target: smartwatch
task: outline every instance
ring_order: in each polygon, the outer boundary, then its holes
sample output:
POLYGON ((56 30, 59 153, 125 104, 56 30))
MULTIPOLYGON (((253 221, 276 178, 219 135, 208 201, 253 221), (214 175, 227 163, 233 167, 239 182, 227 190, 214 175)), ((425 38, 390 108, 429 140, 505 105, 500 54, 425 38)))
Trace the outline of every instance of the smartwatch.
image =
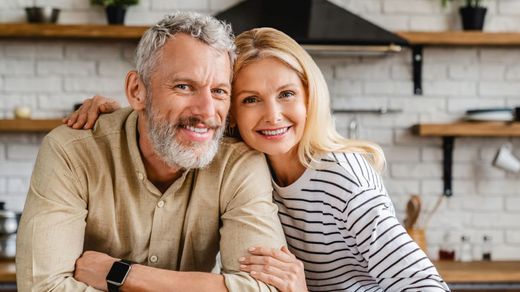
POLYGON ((122 260, 114 262, 107 276, 106 275, 107 287, 109 292, 118 292, 120 287, 123 285, 130 271, 133 262, 126 260, 122 259, 122 260))

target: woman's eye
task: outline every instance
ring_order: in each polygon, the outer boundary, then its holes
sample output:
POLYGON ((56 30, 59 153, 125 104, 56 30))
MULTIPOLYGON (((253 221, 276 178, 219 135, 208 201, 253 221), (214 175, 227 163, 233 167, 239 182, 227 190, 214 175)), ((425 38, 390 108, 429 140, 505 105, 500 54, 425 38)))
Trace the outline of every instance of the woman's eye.
POLYGON ((253 96, 249 97, 247 97, 242 100, 242 103, 247 104, 253 103, 257 102, 257 98, 253 96))
POLYGON ((280 93, 280 97, 285 98, 291 97, 295 95, 296 94, 292 91, 284 91, 280 93))

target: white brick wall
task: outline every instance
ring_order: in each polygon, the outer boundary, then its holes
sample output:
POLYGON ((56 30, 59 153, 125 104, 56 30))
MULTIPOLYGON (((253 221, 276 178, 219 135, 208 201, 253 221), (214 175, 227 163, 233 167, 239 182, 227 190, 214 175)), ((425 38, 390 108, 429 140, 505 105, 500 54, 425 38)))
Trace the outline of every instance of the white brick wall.
MULTIPOLYGON (((335 114, 335 121, 340 133, 347 134, 348 123, 354 118, 359 122, 361 138, 375 141, 381 144, 387 156, 386 184, 401 219, 409 194, 420 194, 424 203, 425 214, 431 210, 442 191, 442 140, 438 138, 421 138, 412 135, 409 129, 411 125, 422 122, 448 122, 458 120, 468 108, 520 106, 520 52, 518 48, 459 47, 425 47, 423 72, 424 96, 412 95, 412 77, 410 50, 405 49, 403 53, 386 57, 352 57, 332 59, 318 58, 317 62, 328 80, 334 109, 377 108, 386 107, 400 109, 404 112, 384 115, 370 114, 335 114)), ((126 105, 123 88, 125 74, 132 66, 135 44, 131 42, 105 41, 100 42, 61 40, 12 40, 0 39, 0 118, 11 118, 13 108, 19 105, 29 105, 36 117, 61 117, 71 109, 73 105, 94 94, 105 94, 116 98, 126 105)), ((454 156, 454 196, 444 202, 428 226, 427 236, 432 257, 436 258, 436 252, 445 232, 450 229, 455 243, 463 233, 469 235, 475 247, 479 245, 483 234, 492 235, 496 259, 520 259, 520 176, 490 166, 496 151, 501 144, 511 140, 515 146, 515 154, 520 157, 520 139, 498 138, 471 138, 456 140, 454 156)), ((445 9, 441 8, 438 0, 334 0, 331 1, 391 30, 416 30, 437 31, 461 28, 456 4, 445 9)), ((0 200, 7 201, 7 207, 21 211, 34 161, 42 135, 0 133, 0 200)), ((174 9, 190 9, 205 13, 214 13, 240 2, 240 0, 141 0, 139 5, 130 8, 127 15, 127 24, 146 25, 153 23, 174 9)), ((520 31, 520 0, 485 0, 488 11, 486 31, 520 31)), ((35 0, 46 5, 54 5, 62 9, 59 23, 106 23, 102 7, 91 7, 88 0, 35 0)), ((24 21, 23 7, 28 0, 0 0, 0 21, 24 21)))

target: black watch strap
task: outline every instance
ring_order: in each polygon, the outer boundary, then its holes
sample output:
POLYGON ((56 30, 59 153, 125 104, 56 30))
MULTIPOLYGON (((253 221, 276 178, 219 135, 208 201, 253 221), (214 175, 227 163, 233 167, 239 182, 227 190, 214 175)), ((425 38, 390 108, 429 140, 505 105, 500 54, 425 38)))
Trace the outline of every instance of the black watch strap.
MULTIPOLYGON (((107 284, 108 292, 119 292, 119 289, 122 284, 123 286, 124 281, 125 280, 118 285, 114 284, 107 281, 107 284)), ((114 263, 111 270, 115 268, 113 267, 118 264, 123 263, 127 265, 128 267, 128 268, 125 273, 128 274, 130 270, 130 266, 135 263, 133 262, 128 260, 122 259, 114 263)), ((124 277, 126 280, 126 274, 125 277, 124 277)), ((108 281, 108 277, 107 275, 107 279, 108 281)))

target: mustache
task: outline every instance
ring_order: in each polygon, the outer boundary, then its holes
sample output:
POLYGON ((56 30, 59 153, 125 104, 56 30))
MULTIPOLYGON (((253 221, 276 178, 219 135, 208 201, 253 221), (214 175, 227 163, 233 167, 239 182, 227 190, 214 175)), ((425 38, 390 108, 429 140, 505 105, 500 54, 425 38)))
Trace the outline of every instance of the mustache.
POLYGON ((222 123, 214 119, 208 119, 204 120, 196 116, 190 116, 186 117, 180 117, 175 126, 177 127, 181 127, 190 126, 194 127, 200 124, 202 124, 211 129, 217 129, 221 127, 222 123))

